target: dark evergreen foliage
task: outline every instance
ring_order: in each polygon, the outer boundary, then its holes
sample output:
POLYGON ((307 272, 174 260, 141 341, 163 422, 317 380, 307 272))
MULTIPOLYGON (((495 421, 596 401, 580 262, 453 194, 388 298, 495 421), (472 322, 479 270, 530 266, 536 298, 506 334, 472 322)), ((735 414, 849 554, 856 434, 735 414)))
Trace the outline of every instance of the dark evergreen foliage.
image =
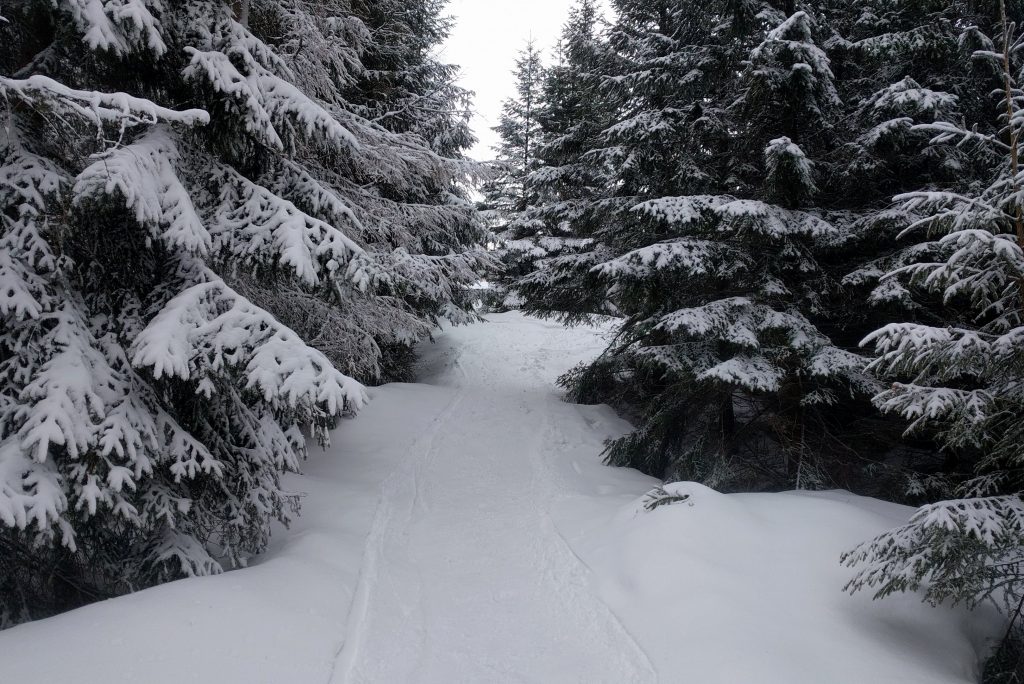
MULTIPOLYGON (((578 58, 550 68, 540 168, 529 176, 538 189, 527 215, 575 247, 544 258, 514 283, 527 311, 572 323, 607 314, 622 319, 620 333, 601 357, 561 379, 574 400, 613 403, 637 425, 633 433, 608 445, 607 460, 669 479, 691 479, 732 490, 841 486, 893 499, 928 504, 907 526, 866 544, 847 556, 862 572, 850 588, 874 587, 881 595, 922 587, 930 600, 978 601, 999 596, 1017 604, 1022 541, 1017 343, 1022 238, 1019 180, 1020 41, 1015 41, 1020 2, 728 1, 617 0, 614 24, 578 58), (587 96, 577 105, 572 84, 587 96)), ((573 20, 586 15, 590 3, 582 3, 573 20)))
POLYGON ((298 512, 298 497, 280 487, 280 474, 297 469, 309 435, 323 443, 335 417, 358 408, 366 397, 359 381, 407 373, 411 343, 428 335, 437 319, 473 320, 462 294, 488 260, 481 248, 484 226, 460 186, 470 168, 461 155, 471 140, 465 117, 466 93, 455 87, 453 67, 437 63, 430 51, 448 29, 440 1, 369 3, 258 0, 167 2, 142 0, 31 0, 2 6, 0 84, 5 125, 0 135, 0 571, 0 626, 179 577, 214 573, 243 564, 266 547, 274 521, 288 522, 298 512))

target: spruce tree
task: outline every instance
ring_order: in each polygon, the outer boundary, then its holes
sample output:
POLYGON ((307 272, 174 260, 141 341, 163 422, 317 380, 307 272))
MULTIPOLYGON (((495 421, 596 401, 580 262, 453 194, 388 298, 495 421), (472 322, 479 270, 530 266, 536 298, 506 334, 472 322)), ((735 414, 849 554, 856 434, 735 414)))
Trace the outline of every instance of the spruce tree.
POLYGON ((545 71, 541 53, 532 39, 518 55, 513 73, 516 94, 504 101, 499 124, 493 129, 500 135, 493 167, 493 177, 483 185, 484 204, 491 218, 492 228, 496 235, 505 279, 514 278, 523 270, 529 270, 534 259, 541 256, 533 239, 539 236, 543 226, 528 216, 528 211, 537 201, 536 190, 528 181, 529 174, 539 167, 538 151, 542 142, 540 118, 543 107, 543 90, 545 71))
MULTIPOLYGON (((587 248, 552 259, 545 267, 519 281, 527 310, 538 315, 553 315, 572 323, 603 314, 624 315, 609 293, 618 288, 597 274, 596 266, 637 246, 634 237, 651 233, 651 226, 631 209, 644 200, 675 194, 675 178, 684 185, 700 178, 713 184, 716 173, 702 171, 701 164, 720 162, 721 140, 726 131, 720 116, 725 90, 718 90, 710 100, 703 97, 712 91, 712 81, 726 89, 733 78, 726 66, 728 49, 711 38, 713 15, 725 7, 689 7, 677 2, 627 1, 612 3, 617 19, 602 45, 593 46, 584 41, 579 71, 596 70, 580 80, 583 95, 591 98, 586 118, 563 142, 580 150, 577 159, 564 171, 586 175, 579 188, 587 195, 575 201, 550 196, 537 213, 570 221, 575 235, 588 240, 587 248)), ((558 130, 550 149, 558 165, 540 170, 537 175, 557 179, 566 161, 558 161, 558 130)))
MULTIPOLYGON (((831 167, 823 186, 828 189, 827 203, 837 212, 844 212, 848 239, 841 250, 829 257, 829 269, 843 289, 830 300, 830 337, 847 346, 857 345, 869 332, 894 320, 934 320, 935 298, 882 275, 923 257, 915 238, 900 234, 920 217, 892 201, 892 196, 913 191, 962 189, 986 176, 985 163, 962 146, 930 146, 931 135, 913 125, 963 117, 966 125, 992 130, 988 93, 997 86, 984 66, 971 61, 972 36, 962 34, 965 25, 984 25, 991 20, 978 2, 887 3, 883 2, 831 2, 831 22, 835 32, 827 43, 844 108, 841 144, 830 156, 831 167)), ((861 426, 850 436, 870 454, 886 455, 865 460, 862 465, 869 476, 858 483, 859 492, 915 503, 945 496, 950 492, 942 472, 950 467, 948 457, 923 433, 909 440, 901 438, 907 424, 896 415, 867 411, 860 403, 847 409, 848 420, 861 426)))
POLYGON ((883 278, 912 293, 934 294, 926 321, 891 323, 871 334, 864 343, 874 345, 879 355, 871 368, 892 384, 874 400, 881 410, 907 419, 910 433, 933 434, 952 461, 946 474, 953 498, 924 506, 905 525, 864 544, 845 556, 846 562, 859 569, 848 590, 873 589, 877 596, 920 589, 930 602, 952 601, 975 605, 987 599, 1006 602, 1012 620, 1019 618, 1022 587, 1021 550, 1024 546, 1022 419, 1020 337, 1024 331, 1024 230, 1020 194, 1020 137, 1024 129, 1019 86, 1022 70, 1019 39, 1004 7, 993 39, 976 27, 967 28, 963 42, 981 46, 974 56, 1002 86, 987 132, 954 116, 916 123, 911 130, 930 135, 936 149, 958 146, 989 172, 984 184, 965 181, 960 187, 912 192, 896 197, 904 212, 917 218, 902 232, 918 240, 907 257, 883 278))
POLYGON ((515 279, 509 285, 518 291, 518 298, 528 308, 535 297, 543 298, 550 293, 529 276, 541 268, 545 273, 589 248, 604 219, 599 203, 607 193, 611 177, 596 151, 603 147, 601 133, 613 123, 616 110, 613 97, 601 84, 610 58, 603 37, 604 23, 597 3, 592 0, 580 0, 571 10, 563 28, 554 63, 547 69, 543 90, 543 107, 539 115, 541 144, 537 148, 538 167, 525 180, 537 198, 519 220, 519 225, 530 226, 532 235, 528 243, 529 258, 512 271, 515 279))
POLYGON ((439 61, 435 53, 449 36, 455 20, 444 13, 448 0, 415 0, 408 2, 389 1, 355 2, 353 11, 367 26, 374 38, 361 60, 365 68, 362 78, 350 95, 351 100, 365 105, 362 115, 396 132, 414 132, 442 157, 451 160, 459 159, 475 142, 469 126, 471 94, 458 85, 459 67, 439 61))
POLYGON ((815 486, 829 482, 826 469, 812 459, 832 439, 828 408, 872 388, 859 355, 835 345, 818 326, 827 311, 827 295, 836 288, 819 261, 845 241, 846 229, 818 204, 818 182, 829 168, 816 159, 833 150, 828 138, 841 111, 829 59, 814 37, 828 32, 802 10, 788 16, 768 3, 691 4, 635 1, 616 3, 618 22, 609 35, 615 59, 604 86, 620 104, 617 117, 590 155, 614 171, 607 195, 596 204, 608 218, 587 251, 560 259, 522 282, 530 310, 574 320, 605 311, 625 317, 619 336, 601 359, 565 378, 578 400, 599 399, 629 405, 642 416, 637 431, 609 446, 609 462, 672 478, 698 479, 720 487, 815 486))
MULTIPOLYGON (((332 160, 316 173, 330 178, 335 191, 358 223, 360 244, 371 254, 381 276, 367 288, 336 288, 313 300, 281 283, 262 279, 245 283, 268 308, 330 354, 332 361, 365 382, 412 379, 413 343, 427 336, 442 317, 458 324, 476 320, 466 291, 490 261, 478 246, 484 241, 484 227, 466 192, 466 179, 479 171, 463 155, 474 140, 468 126, 469 94, 455 83, 458 68, 439 62, 432 51, 447 36, 452 21, 442 14, 445 2, 426 0, 414 3, 354 3, 351 20, 366 36, 348 42, 359 47, 357 54, 344 56, 354 65, 348 77, 335 84, 332 94, 359 137, 363 154, 341 162, 332 160)), ((327 222, 346 220, 334 207, 320 207, 315 196, 300 206, 327 222)), ((334 48, 313 49, 309 37, 297 39, 305 47, 296 54, 315 55, 334 48)))
POLYGON ((471 279, 481 227, 467 204, 448 198, 459 170, 417 132, 394 131, 366 118, 364 109, 345 95, 367 75, 361 60, 376 38, 346 2, 198 1, 179 6, 134 0, 32 2, 5 7, 0 82, 7 125, 0 146, 0 195, 4 209, 0 242, 0 612, 15 620, 181 576, 214 573, 246 561, 266 546, 274 519, 286 522, 297 512, 297 497, 280 489, 279 475, 297 468, 306 448, 305 427, 323 443, 333 418, 362 404, 364 388, 334 367, 325 353, 351 371, 371 376, 380 364, 379 340, 412 341, 441 313, 459 318, 458 287, 471 279), (316 351, 285 323, 297 326, 325 350, 316 351), (427 195, 447 197, 441 211, 422 201, 427 195))

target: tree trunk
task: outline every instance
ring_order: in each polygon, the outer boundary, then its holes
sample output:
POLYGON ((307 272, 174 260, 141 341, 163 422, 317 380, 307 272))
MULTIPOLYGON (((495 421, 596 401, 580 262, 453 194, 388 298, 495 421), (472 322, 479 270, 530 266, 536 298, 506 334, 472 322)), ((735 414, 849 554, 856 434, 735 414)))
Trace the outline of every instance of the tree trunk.
POLYGON ((242 26, 248 28, 251 0, 233 0, 232 7, 235 18, 242 26))

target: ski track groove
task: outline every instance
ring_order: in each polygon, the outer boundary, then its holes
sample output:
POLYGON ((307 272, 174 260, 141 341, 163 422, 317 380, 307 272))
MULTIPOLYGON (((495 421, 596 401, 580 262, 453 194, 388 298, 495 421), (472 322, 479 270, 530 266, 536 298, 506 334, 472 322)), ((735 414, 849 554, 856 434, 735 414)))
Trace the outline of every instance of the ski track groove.
MULTIPOLYGON (((620 631, 624 639, 628 643, 647 669, 651 681, 658 681, 657 671, 649 655, 613 610, 602 602, 594 604, 599 605, 620 631)), ((578 568, 586 572, 588 567, 585 562, 576 552, 558 527, 550 513, 550 505, 551 497, 546 497, 550 503, 544 508, 545 527, 560 544, 560 548, 577 564, 578 568)), ((542 473, 541 480, 547 490, 554 490, 550 483, 565 479, 550 464, 550 460, 540 457, 539 451, 531 458, 542 473)), ((543 435, 540 444, 556 444, 552 434, 550 413, 545 412, 543 435)), ((579 473, 579 466, 573 461, 572 466, 575 472, 579 473)), ((570 404, 564 404, 565 408, 570 408, 570 404)), ((572 405, 571 410, 579 411, 572 405)), ((585 419, 589 426, 590 421, 585 419)))
MULTIPOLYGON (((394 516, 388 495, 397 489, 407 470, 414 479, 421 458, 405 460, 385 481, 382 487, 373 523, 364 548, 364 559, 349 615, 345 636, 334 657, 327 684, 339 684, 350 680, 363 639, 363 627, 369 612, 370 600, 378 580, 379 562, 383 552, 383 541, 390 521, 394 516), (339 664, 341 668, 342 680, 337 678, 339 664)), ((429 431, 415 443, 410 452, 414 454, 426 454, 433 449, 441 429, 455 412, 465 395, 465 390, 460 390, 434 420, 429 431)), ((414 487, 417 494, 420 488, 414 487)))

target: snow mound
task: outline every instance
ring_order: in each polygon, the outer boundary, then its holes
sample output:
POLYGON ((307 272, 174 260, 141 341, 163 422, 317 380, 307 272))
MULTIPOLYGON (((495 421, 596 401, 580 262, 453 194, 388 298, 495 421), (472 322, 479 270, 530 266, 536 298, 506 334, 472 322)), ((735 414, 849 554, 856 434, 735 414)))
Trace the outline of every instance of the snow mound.
POLYGON ((852 573, 838 562, 842 551, 908 520, 910 508, 840 492, 723 495, 697 483, 670 483, 613 511, 606 525, 592 525, 588 536, 574 538, 576 550, 593 571, 596 589, 645 651, 665 682, 678 678, 703 684, 754 682, 761 684, 856 684, 888 682, 931 684, 976 682, 987 639, 998 634, 999 619, 993 612, 930 607, 911 594, 874 602, 869 595, 850 596, 841 590, 852 573))

